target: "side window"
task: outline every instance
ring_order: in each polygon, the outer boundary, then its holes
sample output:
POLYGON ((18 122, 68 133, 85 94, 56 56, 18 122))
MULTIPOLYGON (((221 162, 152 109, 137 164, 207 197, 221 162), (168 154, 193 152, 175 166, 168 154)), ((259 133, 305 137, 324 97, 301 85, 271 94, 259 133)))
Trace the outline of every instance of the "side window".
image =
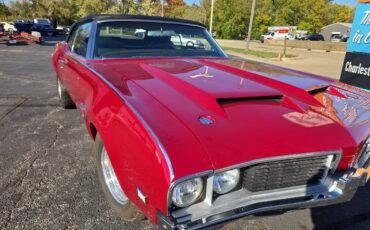
POLYGON ((75 39, 76 35, 76 33, 77 29, 72 29, 74 30, 70 33, 72 34, 70 35, 68 40, 67 43, 69 46, 69 47, 71 51, 73 47, 73 43, 75 39))
POLYGON ((76 31, 76 36, 74 40, 73 45, 72 52, 73 52, 86 58, 88 43, 92 23, 88 23, 79 26, 76 31))

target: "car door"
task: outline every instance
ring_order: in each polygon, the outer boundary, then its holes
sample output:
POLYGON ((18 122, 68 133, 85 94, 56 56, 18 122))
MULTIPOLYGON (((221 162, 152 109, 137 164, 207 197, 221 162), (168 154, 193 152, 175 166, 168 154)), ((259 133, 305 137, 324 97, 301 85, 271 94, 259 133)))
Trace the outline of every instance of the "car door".
POLYGON ((62 51, 61 53, 57 55, 56 66, 57 64, 57 72, 60 77, 60 80, 62 84, 67 90, 72 98, 73 100, 73 93, 71 90, 70 86, 73 81, 70 76, 70 71, 67 64, 68 64, 68 56, 70 55, 71 51, 73 48, 73 43, 75 39, 77 29, 74 29, 70 34, 66 43, 62 43, 62 47, 57 52, 62 51))
POLYGON ((86 59, 88 47, 88 43, 91 30, 92 23, 85 23, 87 24, 79 25, 75 30, 75 36, 74 36, 71 48, 68 50, 64 56, 64 66, 63 75, 66 82, 67 88, 70 94, 77 107, 83 112, 85 111, 84 96, 88 93, 89 87, 83 79, 85 74, 84 73, 85 69, 84 64, 86 64, 86 59))

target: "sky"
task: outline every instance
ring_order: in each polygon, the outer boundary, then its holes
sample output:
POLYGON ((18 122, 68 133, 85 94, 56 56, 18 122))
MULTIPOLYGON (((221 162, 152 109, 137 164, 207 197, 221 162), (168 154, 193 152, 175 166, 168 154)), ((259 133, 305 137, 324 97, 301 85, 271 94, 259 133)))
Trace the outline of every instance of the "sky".
POLYGON ((335 3, 342 4, 348 4, 353 5, 357 4, 358 1, 356 0, 334 0, 335 3))

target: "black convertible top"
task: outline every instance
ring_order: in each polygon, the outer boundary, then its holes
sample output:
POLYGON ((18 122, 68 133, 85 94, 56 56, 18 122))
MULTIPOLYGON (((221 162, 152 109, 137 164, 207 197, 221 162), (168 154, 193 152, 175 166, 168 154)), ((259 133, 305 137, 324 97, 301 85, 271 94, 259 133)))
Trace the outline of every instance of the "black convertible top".
POLYGON ((108 14, 96 14, 92 15, 89 15, 83 18, 81 18, 72 25, 73 28, 76 25, 81 24, 92 21, 96 21, 113 19, 127 19, 136 20, 134 19, 141 20, 151 20, 156 21, 171 22, 175 22, 188 24, 200 26, 205 28, 206 26, 203 24, 199 22, 188 20, 183 19, 171 18, 156 16, 133 15, 128 15, 108 14))

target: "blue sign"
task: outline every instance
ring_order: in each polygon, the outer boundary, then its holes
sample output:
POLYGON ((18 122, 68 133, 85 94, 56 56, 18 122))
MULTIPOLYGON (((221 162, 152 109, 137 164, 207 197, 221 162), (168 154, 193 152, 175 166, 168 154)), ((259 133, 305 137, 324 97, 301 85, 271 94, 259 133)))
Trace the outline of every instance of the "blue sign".
POLYGON ((358 4, 356 10, 352 28, 351 31, 350 37, 348 41, 347 51, 356 52, 366 53, 370 53, 370 3, 366 3, 362 4, 358 4))

